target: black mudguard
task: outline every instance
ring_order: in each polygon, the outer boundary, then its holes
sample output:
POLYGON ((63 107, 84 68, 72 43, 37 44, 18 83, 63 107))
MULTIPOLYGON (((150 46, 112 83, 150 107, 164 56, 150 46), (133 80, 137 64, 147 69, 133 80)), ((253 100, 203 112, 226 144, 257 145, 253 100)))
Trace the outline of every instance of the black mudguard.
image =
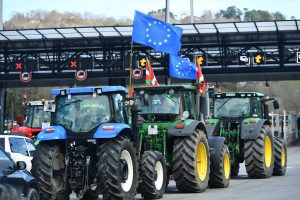
MULTIPOLYGON (((211 166, 219 166, 220 161, 221 163, 221 158, 222 148, 225 143, 226 139, 225 137, 216 136, 214 137, 210 137, 208 138, 208 142, 210 150, 210 156, 211 166)), ((214 169, 217 171, 220 169, 214 169)))
POLYGON ((265 124, 266 120, 267 119, 261 119, 255 124, 242 124, 241 127, 241 139, 245 140, 246 139, 252 139, 252 140, 257 138, 259 135, 261 129, 264 124, 265 124))
POLYGON ((188 125, 187 125, 182 129, 177 129, 174 127, 170 127, 168 128, 168 132, 169 136, 187 136, 192 135, 195 129, 198 128, 201 130, 203 130, 207 136, 207 134, 206 129, 204 123, 200 121, 196 121, 196 120, 194 121, 188 125))
POLYGON ((215 136, 219 136, 220 134, 220 126, 218 123, 217 125, 211 124, 207 124, 206 127, 208 137, 215 136))

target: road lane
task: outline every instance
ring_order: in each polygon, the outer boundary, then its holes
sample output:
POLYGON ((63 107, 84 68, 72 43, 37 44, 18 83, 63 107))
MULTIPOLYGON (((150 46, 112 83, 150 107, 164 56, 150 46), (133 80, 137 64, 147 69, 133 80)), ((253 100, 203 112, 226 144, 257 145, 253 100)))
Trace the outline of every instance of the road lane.
MULTIPOLYGON (((285 176, 273 176, 268 179, 249 179, 246 172, 245 167, 242 163, 240 170, 239 177, 231 179, 229 187, 224 189, 208 189, 203 193, 196 193, 192 194, 178 193, 174 181, 171 181, 165 194, 163 200, 228 200, 278 200, 300 200, 300 144, 288 148, 288 165, 287 172, 285 176)), ((142 199, 139 193, 135 200, 142 200, 142 199)), ((72 194, 70 199, 75 200, 76 198, 74 194, 72 194)))

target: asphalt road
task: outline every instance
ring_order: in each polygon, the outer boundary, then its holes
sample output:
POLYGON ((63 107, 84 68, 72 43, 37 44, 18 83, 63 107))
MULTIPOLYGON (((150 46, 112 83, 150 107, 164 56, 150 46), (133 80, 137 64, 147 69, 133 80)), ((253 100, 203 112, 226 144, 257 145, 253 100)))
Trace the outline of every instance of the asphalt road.
MULTIPOLYGON (((274 176, 268 179, 249 179, 247 176, 245 167, 243 164, 240 168, 240 172, 238 177, 231 179, 230 184, 228 188, 218 189, 207 189, 205 192, 201 193, 185 194, 187 193, 178 193, 174 181, 170 181, 170 183, 164 195, 163 200, 195 200, 199 199, 204 200, 278 200, 300 200, 300 144, 288 148, 288 163, 287 172, 285 176, 274 176)), ((139 193, 135 199, 137 200, 142 200, 142 199, 139 193)), ((74 194, 72 194, 70 199, 75 200, 76 198, 74 194)))

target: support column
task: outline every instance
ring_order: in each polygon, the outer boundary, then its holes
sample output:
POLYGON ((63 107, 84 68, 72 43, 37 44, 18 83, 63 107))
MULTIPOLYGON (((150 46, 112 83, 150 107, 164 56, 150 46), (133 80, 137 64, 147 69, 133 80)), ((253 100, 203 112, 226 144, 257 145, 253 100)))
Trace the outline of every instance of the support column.
POLYGON ((0 84, 0 133, 3 134, 4 132, 4 121, 5 117, 4 119, 5 109, 5 100, 6 92, 6 88, 2 87, 1 86, 0 84))

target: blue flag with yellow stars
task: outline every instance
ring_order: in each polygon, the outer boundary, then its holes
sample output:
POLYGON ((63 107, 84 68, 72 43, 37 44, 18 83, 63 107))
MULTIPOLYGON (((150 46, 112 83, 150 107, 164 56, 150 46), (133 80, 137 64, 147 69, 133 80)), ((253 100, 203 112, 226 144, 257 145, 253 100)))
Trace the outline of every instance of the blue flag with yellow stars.
POLYGON ((170 67, 169 65, 170 76, 173 77, 183 79, 187 79, 196 80, 196 69, 197 69, 195 64, 191 62, 190 61, 188 58, 183 58, 179 56, 174 56, 170 55, 170 67))
POLYGON ((133 26, 132 38, 133 42, 145 45, 150 47, 158 51, 164 52, 173 55, 177 55, 181 48, 181 44, 180 40, 182 35, 182 29, 174 26, 170 24, 155 18, 137 11, 135 11, 134 21, 133 26))

